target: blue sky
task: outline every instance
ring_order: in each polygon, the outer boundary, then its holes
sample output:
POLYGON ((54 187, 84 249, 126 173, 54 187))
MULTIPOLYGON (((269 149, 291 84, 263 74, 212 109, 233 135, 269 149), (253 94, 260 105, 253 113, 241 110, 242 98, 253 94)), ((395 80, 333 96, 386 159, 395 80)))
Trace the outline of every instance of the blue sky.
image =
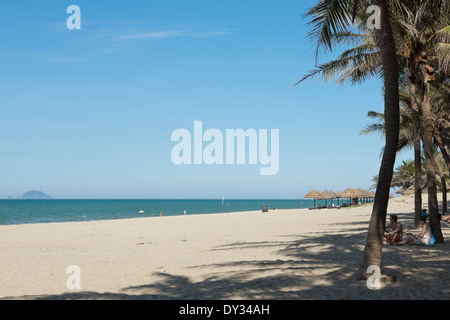
MULTIPOLYGON (((0 58, 2 62, 0 77, 0 198, 19 195, 29 190, 41 190, 56 198, 236 198, 302 198, 311 188, 341 190, 349 186, 367 188, 371 186, 371 178, 378 173, 383 140, 378 136, 359 136, 361 129, 371 121, 365 116, 369 110, 384 111, 380 80, 375 79, 359 86, 339 85, 313 81, 292 87, 306 72, 314 67, 314 43, 306 39, 307 21, 301 17, 315 1, 241 1, 159 0, 123 2, 105 1, 29 1, 4 0, 0 14, 0 58), (260 176, 260 165, 173 165, 170 152, 176 143, 170 141, 171 133, 180 127, 192 131, 195 120, 202 120, 204 129, 280 129, 280 170, 275 176, 260 176), (81 30, 68 30, 66 8, 73 3, 81 8, 81 30)), ((398 156, 398 162, 412 157, 409 151, 398 156)), ((324 55, 320 61, 330 59, 324 55)))

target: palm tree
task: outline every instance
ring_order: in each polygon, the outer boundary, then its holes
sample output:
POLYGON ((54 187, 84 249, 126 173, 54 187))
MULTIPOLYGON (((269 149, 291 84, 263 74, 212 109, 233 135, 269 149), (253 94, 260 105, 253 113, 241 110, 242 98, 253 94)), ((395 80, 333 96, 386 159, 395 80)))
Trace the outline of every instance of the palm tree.
POLYGON ((450 124, 450 83, 446 82, 445 79, 442 82, 435 86, 431 96, 430 101, 432 106, 434 119, 433 118, 434 132, 434 137, 435 141, 438 146, 444 160, 446 164, 448 171, 450 171, 450 158, 445 146, 449 140, 450 124))
POLYGON ((444 141, 447 139, 448 131, 450 128, 450 84, 444 82, 434 87, 433 93, 430 99, 433 112, 434 140, 436 147, 440 150, 435 152, 436 158, 436 167, 440 177, 442 194, 443 197, 442 202, 442 215, 447 211, 447 187, 446 180, 448 180, 448 176, 445 176, 445 169, 450 174, 450 159, 447 151, 444 145, 444 141), (440 159, 442 159, 445 165, 440 165, 440 159))
POLYGON ((407 58, 406 61, 407 78, 410 87, 411 97, 414 102, 415 98, 415 87, 420 95, 423 129, 423 144, 425 155, 427 171, 428 201, 431 228, 438 244, 444 242, 439 219, 434 154, 433 147, 433 123, 431 106, 430 101, 430 83, 436 80, 437 76, 431 64, 435 63, 446 72, 448 67, 450 50, 446 49, 446 42, 450 37, 447 38, 447 32, 450 36, 450 29, 447 27, 448 19, 439 19, 433 11, 427 11, 422 7, 415 7, 411 9, 405 5, 401 5, 398 23, 404 27, 401 30, 405 33, 404 37, 409 40, 399 49, 404 51, 407 58))
POLYGON ((379 178, 371 217, 365 246, 362 259, 360 265, 356 278, 360 280, 364 280, 368 278, 367 270, 373 265, 381 267, 382 248, 383 244, 382 242, 386 219, 390 188, 396 156, 397 149, 399 138, 399 123, 400 119, 399 104, 399 69, 396 52, 396 45, 391 26, 389 15, 389 5, 387 0, 374 0, 372 3, 380 8, 380 18, 381 28, 376 30, 376 42, 379 49, 383 68, 385 94, 384 99, 385 107, 384 105, 386 140, 385 147, 378 176, 379 178))
MULTIPOLYGON (((427 86, 427 81, 436 77, 432 67, 427 62, 428 60, 438 65, 440 74, 445 73, 449 67, 450 57, 450 29, 448 25, 448 15, 442 14, 440 17, 425 10, 432 2, 404 1, 391 1, 395 7, 396 13, 394 21, 395 27, 395 35, 398 45, 397 52, 400 63, 405 72, 402 78, 407 84, 411 117, 413 124, 412 130, 413 136, 416 171, 420 173, 421 143, 420 136, 422 131, 420 122, 421 112, 420 105, 425 109, 425 115, 429 117, 429 96, 427 86), (431 58, 427 59, 427 54, 432 54, 431 58), (416 79, 425 79, 426 81, 420 81, 416 79)), ((381 68, 380 54, 375 43, 373 35, 362 29, 365 33, 354 33, 342 32, 334 36, 335 41, 339 43, 360 40, 357 46, 346 51, 337 59, 321 65, 303 77, 300 82, 308 78, 321 76, 327 80, 336 76, 339 83, 350 81, 354 83, 360 82, 371 76, 384 74, 381 68)), ((427 181, 429 186, 430 212, 437 212, 436 179, 432 165, 432 155, 427 152, 428 165, 430 169, 427 181)), ((420 187, 422 183, 421 175, 416 175, 415 201, 416 223, 422 210, 422 195, 420 187)), ((434 214, 432 219, 435 233, 441 235, 440 227, 434 214)), ((424 117, 424 127, 429 135, 431 126, 429 118, 424 117)), ((428 135, 424 144, 429 152, 432 144, 428 135)), ((445 150, 441 150, 449 167, 450 165, 450 158, 445 150)), ((448 2, 442 2, 441 8, 446 14, 448 11, 448 2)), ((442 135, 435 137, 443 145, 442 135)), ((438 1, 434 1, 433 5, 439 5, 438 1)), ((444 131, 448 132, 448 123, 444 131)), ((403 144, 402 137, 399 144, 403 144)), ((444 241, 440 237, 437 241, 444 241)))
MULTIPOLYGON (((415 214, 414 218, 416 227, 420 226, 419 220, 422 210, 422 178, 423 174, 422 165, 421 136, 420 123, 420 110, 417 104, 415 97, 411 97, 410 91, 404 87, 406 87, 404 77, 401 84, 400 99, 401 103, 400 114, 400 131, 399 142, 397 151, 399 152, 407 148, 413 147, 414 151, 414 164, 415 168, 414 183, 414 190, 415 214)), ((367 116, 375 120, 375 122, 368 125, 362 130, 360 134, 368 135, 367 134, 379 133, 384 137, 384 115, 385 114, 373 111, 369 111, 367 116)))
MULTIPOLYGON (((399 138, 399 122, 400 118, 399 105, 399 64, 397 60, 396 43, 392 27, 393 18, 390 13, 390 6, 402 1, 375 0, 371 3, 380 9, 380 17, 381 27, 372 34, 375 44, 379 54, 380 68, 368 68, 373 75, 381 70, 384 81, 385 94, 384 98, 385 130, 385 147, 378 176, 378 183, 363 256, 357 275, 357 279, 368 279, 367 268, 372 265, 381 266, 382 238, 384 232, 390 186, 392 178, 399 138)), ((310 23, 311 29, 309 37, 317 41, 316 58, 321 47, 332 52, 335 45, 357 37, 350 30, 351 22, 357 17, 364 17, 366 8, 369 4, 368 1, 355 0, 351 1, 335 0, 321 0, 318 4, 310 9, 306 15, 313 18, 310 23)), ((440 8, 447 0, 404 0, 410 4, 419 5, 424 8, 440 8)), ((360 47, 362 54, 366 56, 370 47, 360 47)))
POLYGON ((440 160, 439 151, 435 148, 434 150, 434 154, 433 155, 435 163, 436 171, 439 175, 440 179, 440 185, 442 193, 442 215, 446 214, 447 208, 447 181, 446 183, 447 178, 444 172, 442 164, 440 160))
POLYGON ((415 169, 415 165, 413 160, 403 160, 401 165, 400 165, 395 169, 393 178, 391 186, 394 187, 400 187, 404 189, 406 189, 414 185, 415 169))
MULTIPOLYGON (((412 185, 419 190, 420 194, 418 198, 421 200, 421 196, 423 187, 422 184, 415 185, 417 176, 421 176, 422 172, 426 173, 426 169, 423 165, 425 160, 420 157, 418 161, 407 160, 395 169, 391 187, 402 187, 402 189, 406 189, 412 185)), ((444 158, 445 154, 448 158, 445 148, 438 150, 439 146, 436 138, 435 141, 433 160, 435 163, 435 169, 440 179, 438 185, 442 193, 442 215, 447 211, 447 186, 446 182, 449 178, 450 169, 447 162, 444 158), (444 152, 438 152, 442 149, 444 152)), ((410 146, 414 143, 414 138, 412 134, 412 123, 407 111, 409 104, 402 100, 401 109, 400 134, 400 142, 398 147, 398 151, 410 146)), ((366 126, 361 132, 361 134, 369 134, 378 133, 384 136, 384 114, 372 111, 369 111, 368 116, 376 121, 366 126)), ((438 127, 438 123, 448 123, 448 110, 441 113, 433 107, 433 113, 435 132, 438 127)), ((448 102, 437 105, 440 106, 448 104, 448 102)), ((416 223, 420 216, 415 216, 416 223)), ((438 101, 442 101, 439 93, 438 101)), ((438 138, 438 132, 434 135, 438 138)))
MULTIPOLYGON (((399 96, 398 87, 399 77, 395 43, 389 16, 389 6, 387 0, 374 0, 373 4, 378 6, 380 10, 380 22, 381 28, 375 30, 375 43, 379 50, 383 72, 385 92, 384 100, 385 110, 386 143, 378 176, 378 181, 368 233, 362 261, 356 279, 368 279, 367 269, 372 265, 381 266, 382 242, 389 198, 389 194, 398 143, 399 127, 399 96)), ((364 9, 370 4, 366 1, 322 0, 308 11, 306 15, 313 18, 310 24, 312 28, 309 37, 317 40, 316 57, 321 46, 327 50, 333 50, 333 42, 339 34, 349 33, 352 25, 352 18, 365 13, 364 9)))
MULTIPOLYGON (((400 113, 399 136, 399 142, 397 148, 397 152, 400 152, 406 149, 414 146, 414 128, 415 124, 413 112, 407 90, 402 87, 399 92, 400 96, 400 113)), ((369 111, 367 116, 375 121, 365 126, 360 133, 360 135, 368 135, 376 133, 380 134, 383 138, 385 135, 385 116, 383 113, 374 111, 369 111)), ((419 156, 418 161, 420 170, 420 158, 419 156)), ((384 152, 384 148, 382 148, 382 154, 384 152)))

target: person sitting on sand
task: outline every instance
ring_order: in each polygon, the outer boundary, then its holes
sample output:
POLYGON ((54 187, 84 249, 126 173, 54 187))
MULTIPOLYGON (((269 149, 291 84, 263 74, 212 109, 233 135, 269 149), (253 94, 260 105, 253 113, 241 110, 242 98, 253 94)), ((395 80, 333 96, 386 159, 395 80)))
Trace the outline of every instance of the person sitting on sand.
POLYGON ((429 218, 429 214, 427 213, 427 209, 423 209, 421 213, 421 216, 426 216, 424 217, 429 218))
POLYGON ((429 223, 425 220, 427 220, 427 217, 422 215, 419 220, 422 225, 422 232, 418 235, 414 237, 410 237, 400 242, 394 244, 397 245, 406 245, 404 244, 413 245, 430 245, 431 240, 432 236, 431 229, 429 223))
POLYGON ((399 242, 403 240, 403 229, 402 224, 397 221, 399 216, 395 215, 390 215, 390 223, 386 226, 386 230, 384 234, 386 238, 386 241, 391 244, 399 242), (388 229, 393 230, 389 232, 388 233, 388 229))

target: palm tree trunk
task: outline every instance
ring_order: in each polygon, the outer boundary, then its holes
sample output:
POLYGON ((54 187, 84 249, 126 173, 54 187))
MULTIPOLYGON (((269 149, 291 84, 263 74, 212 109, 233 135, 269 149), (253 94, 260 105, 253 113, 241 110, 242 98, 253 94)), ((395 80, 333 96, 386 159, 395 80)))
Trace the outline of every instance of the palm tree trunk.
POLYGON ((440 135, 439 134, 435 134, 435 141, 436 141, 438 145, 445 162, 447 166, 449 173, 450 171, 450 158, 448 153, 446 149, 445 148, 443 141, 440 135))
MULTIPOLYGON (((421 158, 421 141, 420 128, 421 124, 420 121, 419 108, 416 97, 417 91, 414 81, 412 71, 411 73, 407 67, 407 73, 409 93, 411 101, 412 111, 414 126, 414 162, 415 168, 414 175, 414 190, 415 210, 414 223, 417 228, 420 224, 419 219, 421 215, 422 209, 422 178, 421 171, 422 167, 421 158)), ((409 68, 409 62, 408 65, 409 68)))
POLYGON ((425 79, 424 87, 422 91, 422 109, 424 132, 423 142, 425 154, 427 173, 428 201, 430 222, 431 230, 436 239, 436 243, 443 243, 444 241, 440 224, 437 195, 436 176, 434 166, 434 154, 432 137, 433 139, 433 131, 431 107, 429 99, 429 85, 425 79))
POLYGON ((420 133, 415 133, 414 144, 414 155, 415 171, 414 190, 415 200, 414 198, 415 204, 415 213, 414 222, 416 227, 420 225, 420 216, 423 208, 422 193, 422 169, 421 146, 421 142, 420 133))
POLYGON ((377 45, 380 51, 384 73, 384 82, 385 92, 384 103, 385 125, 386 143, 379 172, 379 179, 376 191, 372 214, 370 219, 367 237, 362 259, 359 269, 356 276, 357 280, 365 280, 370 276, 367 272, 369 266, 376 266, 381 267, 381 261, 383 241, 389 197, 399 138, 399 122, 400 118, 399 105, 399 94, 398 85, 399 81, 398 66, 395 43, 389 19, 389 10, 387 0, 374 0, 373 4, 378 6, 381 11, 381 29, 376 30, 377 45))
POLYGON ((447 209, 447 192, 445 176, 440 163, 436 154, 434 154, 434 158, 437 172, 439 175, 441 180, 442 188, 442 215, 444 215, 446 213, 447 209))

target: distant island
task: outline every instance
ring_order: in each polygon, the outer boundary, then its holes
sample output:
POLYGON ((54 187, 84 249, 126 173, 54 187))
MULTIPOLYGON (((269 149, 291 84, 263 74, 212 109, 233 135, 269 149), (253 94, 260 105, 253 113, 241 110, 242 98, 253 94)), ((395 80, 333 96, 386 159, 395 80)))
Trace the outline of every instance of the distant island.
POLYGON ((17 197, 13 197, 9 196, 6 198, 11 199, 52 199, 52 197, 41 191, 35 191, 34 190, 26 192, 22 195, 17 197))

